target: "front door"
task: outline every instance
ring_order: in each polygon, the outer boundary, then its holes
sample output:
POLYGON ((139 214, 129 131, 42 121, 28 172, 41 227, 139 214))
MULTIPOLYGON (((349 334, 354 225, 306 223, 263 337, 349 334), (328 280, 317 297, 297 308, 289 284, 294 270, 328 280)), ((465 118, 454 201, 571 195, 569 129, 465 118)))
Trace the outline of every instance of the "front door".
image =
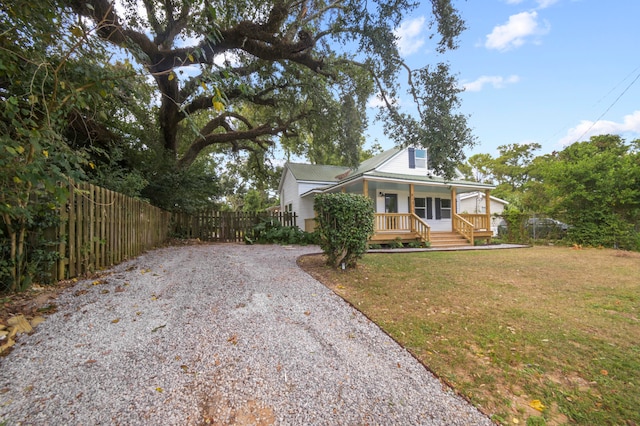
MULTIPOLYGON (((398 213, 398 198, 397 194, 385 194, 385 213, 398 213)), ((396 230, 398 227, 398 216, 386 216, 386 230, 396 230)))
POLYGON ((398 211, 398 198, 397 194, 385 194, 385 213, 397 213, 398 211))

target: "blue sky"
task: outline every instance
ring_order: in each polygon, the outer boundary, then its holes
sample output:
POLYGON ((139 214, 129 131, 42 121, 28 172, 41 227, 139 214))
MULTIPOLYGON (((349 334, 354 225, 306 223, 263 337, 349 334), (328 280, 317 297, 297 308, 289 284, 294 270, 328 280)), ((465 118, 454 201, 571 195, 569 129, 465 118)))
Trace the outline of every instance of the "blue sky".
MULTIPOLYGON (((458 49, 438 58, 427 38, 431 4, 427 1, 408 18, 399 32, 401 50, 410 67, 419 68, 445 58, 466 90, 461 94, 462 104, 461 113, 470 116, 469 124, 478 140, 478 146, 468 150, 466 154, 487 153, 496 156, 498 146, 507 144, 537 142, 543 146, 538 155, 562 149, 570 143, 586 140, 593 135, 608 133, 619 134, 629 141, 640 137, 640 1, 636 0, 459 0, 455 3, 468 27, 461 37, 458 49)), ((370 141, 376 139, 385 149, 393 146, 374 124, 369 129, 370 141)))

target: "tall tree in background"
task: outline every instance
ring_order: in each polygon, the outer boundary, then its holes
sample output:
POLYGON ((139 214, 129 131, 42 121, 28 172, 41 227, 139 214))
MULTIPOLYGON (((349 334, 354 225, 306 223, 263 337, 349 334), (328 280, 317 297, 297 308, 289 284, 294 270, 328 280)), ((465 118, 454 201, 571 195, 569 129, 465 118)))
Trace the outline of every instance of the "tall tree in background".
MULTIPOLYGON (((237 0, 216 1, 206 0, 159 1, 155 0, 62 0, 81 17, 77 23, 87 38, 98 37, 127 51, 154 80, 160 104, 156 119, 163 147, 175 157, 178 167, 187 168, 203 150, 216 145, 251 151, 267 150, 279 138, 285 148, 299 154, 325 148, 330 152, 338 145, 346 155, 345 162, 355 167, 358 160, 355 155, 361 145, 368 99, 376 92, 386 105, 379 118, 385 120, 389 136, 398 144, 421 144, 429 149, 438 169, 450 173, 463 156, 463 149, 474 142, 463 116, 454 112, 459 105, 457 85, 446 64, 440 63, 417 70, 408 69, 398 52, 394 30, 415 5, 405 0, 379 0, 366 4, 351 0, 318 1, 280 0, 246 2, 237 0), (408 75, 409 91, 417 106, 418 117, 401 112, 394 101, 399 97, 399 77, 408 75), (178 137, 181 126, 191 131, 182 138, 178 137), (196 116, 205 118, 202 125, 191 119, 196 116)), ((449 0, 432 0, 433 22, 437 37, 436 50, 440 53, 456 48, 456 39, 465 26, 449 0)))
POLYGON ((639 140, 628 144, 620 136, 612 135, 593 136, 589 141, 572 144, 562 151, 549 156, 537 169, 536 173, 540 176, 550 197, 554 212, 573 226, 570 230, 570 238, 581 244, 598 245, 640 250, 640 163, 639 140))
POLYGON ((494 193, 499 197, 512 201, 518 201, 522 192, 524 186, 529 180, 533 161, 535 157, 534 152, 540 149, 541 145, 537 143, 526 143, 524 144, 511 144, 503 145, 498 147, 499 155, 493 162, 493 174, 497 187, 494 193))

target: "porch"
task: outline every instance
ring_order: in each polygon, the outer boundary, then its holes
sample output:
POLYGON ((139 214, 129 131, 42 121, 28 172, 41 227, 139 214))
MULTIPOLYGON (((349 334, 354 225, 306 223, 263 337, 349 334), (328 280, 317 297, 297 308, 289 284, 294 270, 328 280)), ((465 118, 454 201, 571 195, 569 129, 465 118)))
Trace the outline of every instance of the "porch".
POLYGON ((484 239, 489 243, 493 234, 490 225, 490 216, 486 214, 453 214, 452 223, 452 231, 433 231, 427 222, 414 213, 376 213, 375 218, 374 234, 370 240, 371 243, 382 244, 400 241, 404 243, 415 242, 429 242, 432 247, 448 247, 474 245, 476 240, 484 239))

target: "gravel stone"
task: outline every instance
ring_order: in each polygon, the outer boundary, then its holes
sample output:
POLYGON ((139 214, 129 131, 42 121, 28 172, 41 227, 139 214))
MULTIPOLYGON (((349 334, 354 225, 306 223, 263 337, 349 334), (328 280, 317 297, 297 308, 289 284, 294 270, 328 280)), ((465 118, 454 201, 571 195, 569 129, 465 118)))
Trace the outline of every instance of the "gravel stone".
POLYGON ((81 281, 61 294, 56 302, 58 310, 28 336, 21 336, 12 353, 0 360, 0 421, 10 425, 126 425, 149 424, 178 425, 222 424, 343 425, 381 424, 388 425, 493 425, 489 418, 454 393, 378 327, 342 299, 296 266, 297 256, 320 251, 317 247, 251 246, 237 244, 216 244, 161 248, 110 269, 101 279, 81 281))

